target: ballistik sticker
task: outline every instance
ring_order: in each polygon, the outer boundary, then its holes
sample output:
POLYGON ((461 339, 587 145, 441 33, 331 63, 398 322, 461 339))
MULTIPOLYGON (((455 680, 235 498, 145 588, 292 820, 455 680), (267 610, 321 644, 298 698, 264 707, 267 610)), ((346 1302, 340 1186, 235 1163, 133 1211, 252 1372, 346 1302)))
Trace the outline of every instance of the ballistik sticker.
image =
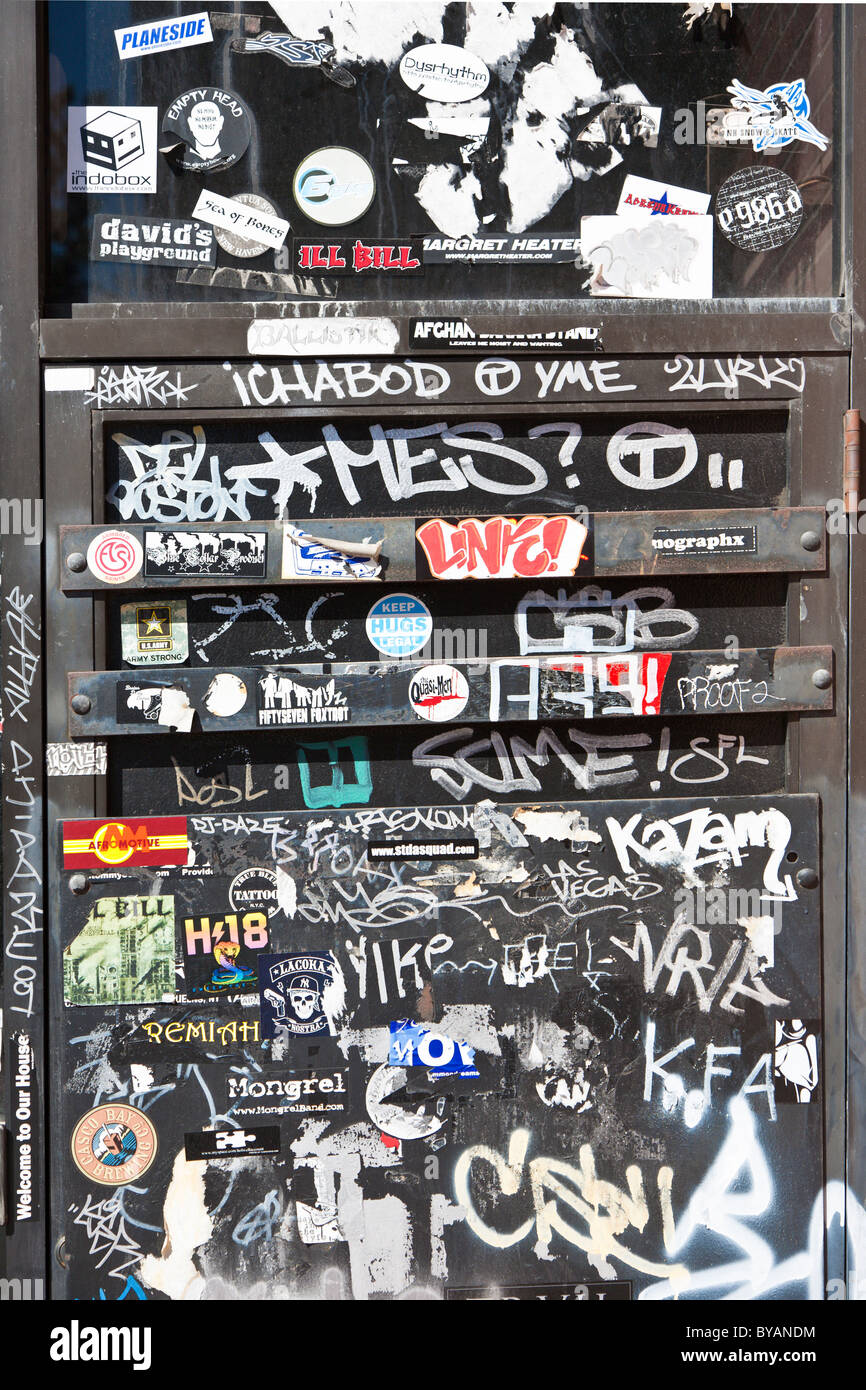
POLYGON ((98 1184, 113 1187, 129 1183, 141 1177, 153 1163, 157 1149, 157 1134, 151 1122, 143 1112, 133 1107, 121 1105, 102 1105, 86 1113, 78 1122, 73 1132, 71 1143, 72 1156, 77 1168, 87 1177, 98 1184))
POLYGON ((233 166, 247 150, 251 133, 249 112, 244 102, 234 93, 214 87, 205 86, 184 93, 174 100, 163 116, 160 151, 169 156, 179 168, 194 172, 217 172, 233 166))
POLYGON ((344 984, 340 968, 330 952, 307 952, 290 955, 268 955, 260 958, 259 965, 262 1034, 263 1038, 278 1038, 286 1034, 303 1037, 334 1033, 333 1019, 343 1007, 344 984))
POLYGON ((180 664, 188 659, 189 652, 187 630, 187 606, 185 600, 172 600, 165 602, 123 604, 120 609, 122 654, 123 660, 134 666, 180 664))
POLYGON ((186 1161, 192 1161, 225 1158, 241 1158, 280 1153, 280 1129, 276 1126, 214 1130, 184 1135, 186 1161))
POLYGON ((186 817, 165 817, 130 821, 90 819, 64 821, 62 827, 63 869, 134 867, 186 865, 189 854, 186 817))
POLYGON ((716 221, 725 237, 740 249, 755 252, 777 249, 791 239, 800 228, 803 215, 803 203, 798 187, 792 178, 783 171, 762 165, 739 170, 729 177, 720 187, 715 200, 716 221))
POLYGON ((757 552, 756 527, 744 527, 692 528, 675 529, 671 528, 655 528, 652 535, 653 551, 665 554, 740 554, 757 552))
POLYGON ((89 259, 94 261, 175 266, 183 264, 215 266, 216 258, 213 231, 194 222, 154 218, 115 217, 109 218, 99 216, 94 219, 89 259))

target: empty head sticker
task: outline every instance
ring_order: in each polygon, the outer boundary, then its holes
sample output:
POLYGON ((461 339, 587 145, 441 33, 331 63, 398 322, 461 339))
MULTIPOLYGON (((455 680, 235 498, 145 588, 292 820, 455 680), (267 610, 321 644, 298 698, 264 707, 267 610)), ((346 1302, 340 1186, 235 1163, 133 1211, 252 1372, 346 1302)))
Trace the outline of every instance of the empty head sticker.
POLYGON ((251 131, 249 112, 244 102, 232 92, 213 87, 203 87, 185 92, 173 101, 163 117, 160 151, 169 157, 176 167, 193 172, 216 172, 229 168, 240 159, 248 147, 251 131))

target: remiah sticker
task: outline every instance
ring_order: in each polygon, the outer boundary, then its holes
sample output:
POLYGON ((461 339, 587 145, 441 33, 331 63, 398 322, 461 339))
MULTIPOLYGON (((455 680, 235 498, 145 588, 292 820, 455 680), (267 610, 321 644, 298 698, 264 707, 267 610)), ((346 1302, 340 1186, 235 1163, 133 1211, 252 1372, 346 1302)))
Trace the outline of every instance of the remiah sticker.
POLYGON ((448 664, 437 664, 423 667, 411 679, 409 685, 409 698, 412 709, 421 718, 434 722, 444 722, 457 717, 463 712, 469 697, 469 687, 466 678, 460 670, 448 664))
POLYGON ((433 622, 430 612, 424 603, 412 595, 404 593, 396 593, 380 599, 369 610, 366 621, 366 632, 369 642, 382 654, 391 657, 406 657, 420 652, 432 636, 433 622))
POLYGON ((427 100, 449 103, 469 101, 483 93, 489 85, 490 73, 485 63, 475 55, 455 45, 431 43, 417 46, 408 51, 400 61, 399 70, 405 85, 427 100))
POLYGON ((89 545, 86 557, 88 569, 97 578, 106 583, 115 584, 123 583, 138 575, 142 568, 144 557, 143 549, 139 541, 132 533, 118 530, 109 530, 98 534, 89 545))
POLYGON ((135 1181, 149 1169, 156 1155, 158 1143, 156 1130, 147 1115, 140 1109, 120 1104, 98 1106, 81 1117, 73 1130, 71 1142, 72 1156, 78 1170, 92 1181, 104 1186, 115 1187, 135 1181))
POLYGON ((217 87, 203 86, 183 93, 174 100, 164 114, 159 149, 180 169, 198 173, 222 171, 234 165, 245 153, 250 141, 251 125, 249 112, 244 102, 234 93, 217 87))
POLYGON ((355 151, 342 147, 331 146, 318 149, 307 156, 297 167, 293 180, 293 194, 298 207, 311 221, 328 226, 345 225, 358 219, 367 211, 373 201, 376 191, 375 175, 367 160, 355 151))
POLYGON ((755 252, 777 249, 791 239, 799 230, 803 215, 802 197, 794 180, 786 173, 771 166, 753 166, 733 173, 719 188, 715 202, 716 220, 724 236, 739 249, 755 252))

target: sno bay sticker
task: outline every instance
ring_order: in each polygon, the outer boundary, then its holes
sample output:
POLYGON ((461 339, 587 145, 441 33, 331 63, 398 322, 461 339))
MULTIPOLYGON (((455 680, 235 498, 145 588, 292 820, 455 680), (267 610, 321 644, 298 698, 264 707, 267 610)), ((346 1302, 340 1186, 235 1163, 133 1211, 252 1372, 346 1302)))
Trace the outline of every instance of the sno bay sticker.
POLYGON ((210 577, 265 578, 267 571, 267 532, 166 531, 146 531, 144 573, 146 578, 175 577, 210 577))
POLYGON ((258 964, 262 1038, 279 1038, 286 1035, 305 1037, 334 1034, 336 1018, 343 1012, 345 987, 340 967, 330 952, 300 952, 293 954, 261 956, 258 964))
MULTIPOLYGON (((289 230, 289 223, 247 200, 251 199, 252 195, 244 195, 244 200, 227 198, 206 189, 201 191, 192 215, 197 220, 206 222, 234 234, 248 245, 257 244, 276 249, 281 247, 289 230)), ((241 254, 248 256, 261 253, 247 250, 241 254)))
POLYGON ((366 621, 366 635, 372 646, 384 656, 400 658, 416 654, 427 644, 433 632, 433 621, 429 610, 421 600, 408 593, 396 593, 380 599, 369 610, 366 621))
POLYGON ((538 516, 522 517, 499 516, 456 520, 437 518, 416 522, 416 567, 418 578, 463 579, 564 577, 574 575, 580 566, 589 570, 591 557, 589 526, 573 515, 538 516))
POLYGON ((81 1117, 74 1128, 71 1140, 72 1157, 79 1172, 100 1185, 115 1187, 134 1181, 145 1173, 154 1161, 158 1142, 155 1128, 145 1113, 138 1108, 118 1104, 97 1106, 81 1117))
POLYGON ((217 87, 205 86, 184 92, 171 103, 163 116, 160 152, 168 156, 178 168, 193 172, 218 172, 234 165, 244 154, 250 141, 251 127, 249 112, 244 102, 234 93, 217 87))
POLYGON ((120 60, 164 51, 211 42, 212 34, 208 12, 200 12, 182 18, 136 25, 118 29, 114 33, 120 60))
POLYGON ((280 1131, 278 1126, 232 1128, 185 1134, 184 1139, 186 1161, 195 1161, 228 1158, 235 1159, 280 1153, 280 1131))
POLYGON ((110 217, 94 217, 89 259, 102 262, 147 264, 172 266, 191 263, 214 266, 216 258, 213 232, 195 222, 154 218, 110 217))
POLYGON ((345 695, 337 690, 333 678, 318 686, 302 684, 288 675, 270 671, 257 682, 258 725, 262 727, 349 723, 350 714, 345 695))
POLYGON ((747 527, 685 528, 655 528, 652 535, 652 546, 654 551, 666 554, 688 555, 698 553, 719 555, 757 553, 756 527, 747 527))
POLYGON ((67 121, 67 192, 127 193, 154 194, 157 189, 157 107, 93 106, 69 106, 67 121))
POLYGON ((725 180, 719 189, 715 201, 716 220, 724 236, 739 249, 754 252, 777 249, 791 239, 800 228, 803 215, 802 197, 794 180, 783 171, 767 166, 754 166, 738 171, 725 180))
POLYGON ((458 717, 463 711, 469 699, 469 687, 465 675, 458 669, 448 664, 435 664, 421 668, 410 680, 408 691, 411 708, 420 718, 433 722, 445 722, 458 717))
POLYGON ((187 608, 185 599, 150 603, 130 603, 122 605, 120 610, 121 626, 122 659, 132 666, 180 664, 188 659, 187 608))
POLYGON ((405 54, 399 64, 400 75, 406 86, 428 101, 455 103, 468 101, 482 94, 489 85, 490 73, 486 64, 479 58, 456 45, 431 43, 414 47, 405 54))

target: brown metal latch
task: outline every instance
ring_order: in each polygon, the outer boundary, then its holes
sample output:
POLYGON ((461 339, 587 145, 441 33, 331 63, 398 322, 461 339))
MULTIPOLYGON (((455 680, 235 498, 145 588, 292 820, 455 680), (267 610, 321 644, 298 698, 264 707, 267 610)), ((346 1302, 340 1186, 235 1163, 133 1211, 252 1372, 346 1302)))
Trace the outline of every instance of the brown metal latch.
POLYGON ((858 408, 846 411, 844 418, 844 459, 843 482, 844 513, 858 515, 860 484, 860 414, 858 408))

